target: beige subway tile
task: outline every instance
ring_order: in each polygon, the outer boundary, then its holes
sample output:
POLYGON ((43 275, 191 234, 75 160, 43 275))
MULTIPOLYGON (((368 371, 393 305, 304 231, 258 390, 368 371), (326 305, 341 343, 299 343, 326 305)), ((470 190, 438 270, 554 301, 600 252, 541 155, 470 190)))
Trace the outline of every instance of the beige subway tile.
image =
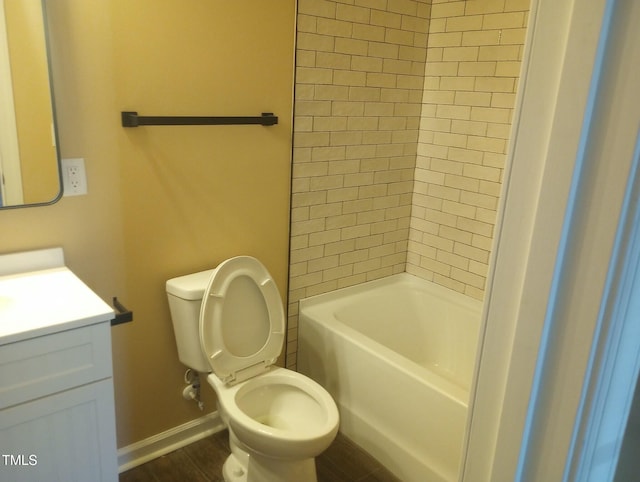
POLYGON ((340 254, 344 253, 351 252, 355 249, 355 242, 354 238, 349 240, 343 240, 335 242, 328 243, 324 246, 324 250, 323 252, 327 255, 340 254))
POLYGON ((499 13, 504 11, 505 4, 505 0, 470 0, 466 2, 465 8, 465 15, 475 15, 482 14, 499 13))
POLYGON ((361 199, 356 198, 353 200, 346 200, 343 204, 343 213, 347 214, 350 213, 356 213, 360 212, 374 209, 373 198, 361 199))
POLYGON ((445 263, 439 262, 434 259, 426 257, 422 257, 420 261, 420 267, 431 271, 434 273, 440 274, 448 277, 450 273, 451 267, 445 263))
POLYGON ((496 197, 469 191, 461 191, 461 202, 488 209, 496 209, 498 200, 496 197))
POLYGON ((396 86, 397 78, 396 74, 388 73, 366 73, 366 84, 368 88, 376 88, 377 99, 363 99, 366 100, 380 100, 380 92, 379 88, 383 87, 386 88, 392 88, 396 86))
POLYGON ((445 3, 436 3, 432 4, 431 16, 435 19, 439 18, 460 17, 465 15, 465 1, 450 1, 445 3))
MULTIPOLYGON (((426 55, 426 62, 429 64, 436 62, 443 62, 443 56, 444 48, 440 47, 428 47, 426 55)), ((431 73, 431 69, 427 69, 427 72, 431 73)))
POLYGON ((473 91, 474 89, 475 79, 471 77, 455 76, 456 77, 442 76, 440 82, 440 88, 445 90, 460 91, 473 91))
POLYGON ((417 7, 418 3, 414 0, 395 0, 392 2, 388 2, 387 9, 391 12, 397 13, 405 15, 409 15, 413 16, 417 15, 417 7))
POLYGON ((402 18, 400 14, 386 11, 372 10, 371 15, 370 23, 373 25, 377 25, 390 28, 400 28, 401 24, 402 18))
POLYGON ((489 92, 478 92, 463 91, 455 93, 454 104, 459 105, 475 106, 490 107, 492 99, 492 94, 489 92))
POLYGON ((297 162, 299 163, 294 163, 292 171, 294 178, 308 177, 315 176, 320 176, 328 174, 328 163, 324 162, 297 162))
POLYGON ((480 221, 495 225, 497 216, 497 213, 495 209, 477 208, 476 219, 480 221))
POLYGON ((292 179, 292 187, 291 189, 292 193, 309 192, 310 178, 302 178, 300 179, 292 179))
POLYGON ((368 162, 370 158, 375 157, 375 145, 363 145, 359 146, 346 146, 346 159, 355 159, 362 160, 363 163, 368 162))
POLYGON ((294 124, 294 133, 299 132, 313 132, 313 116, 296 116, 294 124))
POLYGON ((340 229, 330 229, 327 225, 327 229, 319 232, 309 233, 309 247, 316 246, 325 245, 334 242, 340 241, 340 229))
POLYGON ((500 30, 483 30, 479 31, 468 31, 463 33, 461 44, 463 46, 482 46, 497 45, 501 43, 502 35, 500 30))
POLYGON ((289 279, 289 289, 294 290, 311 286, 322 282, 322 272, 315 272, 289 279))
POLYGON ((406 89, 400 89, 395 87, 393 88, 389 88, 381 87, 380 101, 385 102, 410 102, 412 98, 410 90, 406 89))
POLYGON ((460 62, 458 72, 459 76, 494 76, 496 73, 497 65, 497 61, 484 61, 480 62, 476 61, 470 61, 468 62, 460 62))
POLYGON ((338 116, 360 116, 364 114, 365 102, 361 101, 349 101, 345 102, 335 101, 331 103, 331 115, 338 116))
POLYGON ((342 4, 337 4, 336 11, 336 18, 342 20, 350 22, 361 23, 368 24, 370 20, 370 9, 362 7, 350 5, 342 4))
POLYGON ((505 153, 506 151, 507 144, 505 139, 492 138, 480 136, 468 136, 467 145, 469 149, 487 152, 505 153))
POLYGON ((382 72, 383 59, 379 58, 374 58, 367 56, 351 55, 351 69, 356 71, 373 72, 382 72))
MULTIPOLYGON (((400 74, 409 75, 413 74, 412 69, 412 62, 407 60, 392 59, 386 58, 383 62, 383 72, 393 74, 400 74)), ((421 68, 419 76, 424 72, 424 68, 421 68)))
MULTIPOLYGON (((367 116, 390 116, 394 115, 394 103, 372 102, 368 102, 365 104, 364 115, 367 116)), ((368 134, 371 135, 371 133, 368 134)))
POLYGON ((345 150, 344 146, 336 146, 334 147, 315 147, 312 149, 311 160, 312 162, 340 160, 345 158, 345 150))
POLYGON ((488 125, 484 122, 473 121, 459 120, 455 120, 452 122, 451 131, 453 133, 478 136, 483 136, 487 135, 488 125))
POLYGON ((521 11, 528 12, 530 8, 531 0, 506 0, 505 5, 504 12, 516 11, 521 11))
POLYGON ((523 28, 509 28, 502 31, 502 35, 500 41, 501 44, 511 44, 524 45, 526 38, 526 28, 522 27, 523 28))
POLYGON ((348 55, 343 54, 339 54, 332 52, 317 52, 316 56, 315 67, 321 68, 334 69, 350 69, 351 57, 348 55))
POLYGON ((479 289, 483 288, 485 283, 485 277, 477 275, 468 271, 463 270, 456 267, 452 267, 451 272, 451 278, 467 285, 475 287, 479 289))
POLYGON ((483 153, 479 151, 471 150, 464 148, 465 149, 453 148, 449 148, 446 159, 459 162, 466 163, 482 164, 484 159, 483 153))
POLYGON ((443 33, 431 33, 428 38, 428 48, 443 47, 458 47, 462 45, 462 32, 445 32, 443 33))
POLYGON ((323 274, 323 280, 325 281, 336 280, 350 276, 353 274, 353 264, 347 264, 324 270, 322 274, 323 274))
POLYGON ((325 85, 316 85, 315 88, 314 100, 331 100, 342 101, 349 100, 349 86, 325 85))
POLYGON ((360 161, 356 159, 341 159, 343 160, 330 161, 328 166, 328 170, 327 174, 347 174, 360 172, 360 161))
POLYGON ((458 71, 458 66, 459 62, 455 61, 443 61, 441 62, 427 62, 426 71, 428 73, 432 76, 453 76, 457 75, 458 71))
POLYGON ((500 180, 500 176, 501 170, 491 167, 483 166, 472 164, 465 164, 463 170, 463 175, 469 177, 481 180, 492 181, 496 182, 500 180))
POLYGON ((446 31, 446 24, 448 19, 443 17, 444 18, 430 18, 429 23, 429 33, 438 33, 446 31))
POLYGON ((403 15, 401 22, 401 29, 407 31, 415 32, 418 33, 427 34, 429 30, 429 22, 428 18, 421 18, 417 16, 407 15, 403 15))
POLYGON ((318 258, 323 256, 324 250, 323 246, 315 246, 311 247, 298 249, 292 249, 290 256, 290 262, 295 263, 305 261, 312 259, 318 258))
POLYGON ((441 118, 456 119, 469 120, 472 109, 471 106, 463 105, 438 105, 436 112, 436 117, 441 118))
POLYGON ((358 191, 357 187, 348 187, 350 188, 334 189, 326 192, 326 202, 334 202, 354 200, 358 198, 358 191))
POLYGON ((334 18, 336 13, 336 3, 332 1, 322 0, 298 0, 298 13, 303 14, 312 15, 318 17, 334 18))
POLYGON ((347 131, 341 132, 331 132, 330 137, 330 144, 333 146, 360 145, 362 141, 362 132, 356 131, 347 131))
POLYGON ((493 93, 491 100, 491 107, 506 108, 510 109, 514 108, 515 104, 515 99, 516 93, 493 93))
POLYGON ((363 250, 364 253, 366 253, 361 259, 368 259, 368 251, 371 247, 378 246, 382 244, 384 239, 382 234, 377 234, 375 235, 371 235, 359 238, 356 241, 356 250, 363 250))
POLYGON ((385 28, 380 26, 360 24, 353 24, 353 38, 361 40, 376 41, 380 42, 384 41, 385 35, 385 28))
POLYGON ((445 186, 461 190, 461 197, 460 199, 463 203, 463 194, 468 191, 473 192, 477 192, 479 188, 479 180, 461 176, 451 174, 447 174, 445 178, 445 186))
POLYGON ((479 58, 479 51, 481 47, 467 47, 453 47, 445 48, 443 52, 443 61, 447 62, 450 61, 456 61, 465 62, 483 60, 496 60, 494 59, 483 59, 479 58))
POLYGON ((487 263, 489 258, 489 251, 483 250, 472 246, 468 243, 462 241, 456 240, 453 252, 457 254, 479 262, 487 263))
MULTIPOLYGON (((483 236, 478 234, 474 234, 472 240, 472 246, 489 252, 491 251, 493 243, 493 239, 492 235, 490 236, 483 236)), ((494 226, 492 223, 491 225, 493 228, 494 226)))
MULTIPOLYGON (((512 77, 515 79, 519 78, 521 67, 521 60, 504 61, 504 60, 497 63, 496 72, 496 77, 512 77)), ((515 81, 514 86, 515 88, 515 81)))
MULTIPOLYGON (((371 57, 386 58, 392 58, 397 59, 399 55, 399 46, 380 42, 368 42, 368 48, 364 53, 371 57)), ((363 52, 353 52, 354 54, 363 55, 363 52)))
POLYGON ((348 174, 344 175, 344 187, 363 186, 370 185, 373 181, 374 174, 371 172, 367 173, 362 173, 348 174))
MULTIPOLYGON (((332 131, 345 130, 347 126, 347 118, 339 116, 325 117, 321 117, 317 116, 314 119, 313 127, 316 132, 321 131, 332 131)), ((298 117, 296 115, 296 122, 298 117)))
POLYGON ((482 92, 514 92, 515 79, 511 78, 489 77, 477 77, 475 85, 475 91, 482 92))
MULTIPOLYGON (((306 115, 313 116, 323 116, 331 114, 332 104, 328 101, 296 101, 295 106, 296 111, 296 115, 300 115, 302 116, 306 115)), ((294 144, 295 142, 295 135, 294 137, 294 144)))
POLYGON ((484 165, 498 168, 503 169, 505 164, 506 158, 505 153, 483 152, 483 159, 482 164, 484 165))
POLYGON ((400 29, 387 28, 385 32, 385 37, 384 41, 387 43, 396 45, 401 46, 414 46, 415 43, 414 40, 415 35, 413 31, 400 30, 400 29))
MULTIPOLYGON (((370 132, 363 132, 363 144, 370 144, 383 145, 391 143, 391 133, 387 131, 374 131, 370 132)), ((386 115, 392 115, 390 113, 386 115)))
MULTIPOLYGON (((298 207, 314 205, 321 204, 327 202, 327 192, 309 192, 307 193, 294 193, 292 196, 292 205, 298 207)), ((356 196, 357 198, 357 191, 356 196)))
POLYGON ((469 269, 470 259, 460 256, 448 251, 439 250, 436 256, 436 260, 454 268, 467 271, 469 269))
POLYGON ((497 108, 493 107, 480 107, 475 106, 471 107, 470 120, 491 122, 498 123, 510 123, 512 109, 497 108))
POLYGON ((437 235, 440 227, 437 223, 426 219, 411 217, 411 228, 423 233, 427 233, 437 235))
POLYGON ((418 75, 406 75, 398 74, 397 84, 396 86, 400 89, 411 89, 416 91, 416 98, 413 102, 418 102, 422 87, 422 76, 418 75))
POLYGON ((323 18, 318 18, 317 21, 316 30, 318 34, 336 37, 345 37, 350 38, 352 35, 352 23, 338 20, 323 18))
POLYGON ((298 13, 296 27, 297 32, 305 32, 316 33, 316 27, 317 17, 315 16, 298 13))
POLYGON ((335 39, 335 52, 348 54, 353 55, 367 55, 368 49, 368 42, 363 40, 339 37, 335 39))
POLYGON ((342 228, 341 233, 342 240, 358 238, 370 235, 371 231, 370 225, 361 225, 359 226, 351 226, 342 228))
POLYGON ((525 26, 524 20, 525 16, 525 12, 508 12, 506 13, 492 13, 484 15, 483 24, 483 29, 487 30, 492 29, 505 29, 523 27, 525 26))
POLYGON ((483 15, 473 15, 465 14, 465 16, 459 16, 446 18, 445 32, 460 32, 478 30, 482 29, 482 25, 483 15))
MULTIPOLYGON (((476 207, 470 205, 448 200, 444 200, 442 207, 442 212, 460 217, 461 216, 465 218, 473 219, 475 216, 476 207)), ((464 228, 460 226, 460 218, 458 218, 457 227, 464 230, 464 228)))
POLYGON ((303 84, 331 84, 333 77, 333 71, 329 69, 310 67, 298 67, 296 70, 296 82, 303 84))
POLYGON ((325 51, 330 52, 335 49, 335 38, 331 36, 316 34, 315 33, 299 32, 297 36, 297 49, 311 51, 325 51))
POLYGON ((466 217, 459 217, 458 220, 457 227, 462 230, 467 231, 481 236, 490 237, 492 233, 493 229, 493 225, 485 223, 466 217))
POLYGON ((453 104, 455 99, 455 91, 429 90, 425 90, 423 94, 423 103, 428 104, 453 104))
POLYGON ((345 227, 354 225, 356 222, 356 216, 355 212, 350 214, 346 214, 335 216, 331 216, 326 218, 326 223, 327 229, 340 229, 345 227))
MULTIPOLYGON (((373 131, 377 130, 380 122, 380 117, 347 117, 347 130, 352 131, 373 131)), ((375 101, 377 99, 371 99, 375 101)))
POLYGON ((309 235, 301 235, 297 236, 291 236, 290 239, 290 249, 293 250, 308 248, 308 241, 309 235))
POLYGON ((339 263, 339 257, 337 254, 330 256, 324 256, 324 257, 308 261, 307 264, 307 269, 308 273, 326 270, 328 269, 337 267, 339 263))
POLYGON ((488 137, 500 138, 506 140, 510 138, 511 125, 507 124, 501 124, 489 123, 488 125, 487 134, 488 137))
POLYGON ((494 182, 483 180, 481 180, 478 193, 499 197, 501 193, 501 185, 502 169, 500 172, 498 180, 494 182))
MULTIPOLYGON (((493 45, 489 46, 480 46, 476 60, 481 61, 515 61, 520 59, 520 46, 516 45, 493 45)), ((469 47, 460 47, 463 48, 471 48, 469 47)))

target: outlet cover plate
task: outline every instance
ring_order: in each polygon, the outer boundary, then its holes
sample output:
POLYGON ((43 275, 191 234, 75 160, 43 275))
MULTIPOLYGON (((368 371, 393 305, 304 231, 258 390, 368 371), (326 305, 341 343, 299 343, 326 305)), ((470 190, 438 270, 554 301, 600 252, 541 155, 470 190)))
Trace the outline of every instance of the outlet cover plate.
POLYGON ((74 196, 87 194, 87 186, 85 166, 83 158, 72 158, 68 159, 61 159, 64 196, 74 196))

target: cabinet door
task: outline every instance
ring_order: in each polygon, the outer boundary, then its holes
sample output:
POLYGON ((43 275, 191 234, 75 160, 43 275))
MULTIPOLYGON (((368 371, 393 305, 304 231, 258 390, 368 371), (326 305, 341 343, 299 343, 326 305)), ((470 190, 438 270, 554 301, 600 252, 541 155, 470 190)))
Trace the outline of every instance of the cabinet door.
POLYGON ((112 379, 106 379, 0 411, 0 480, 20 482, 43 482, 58 481, 63 482, 114 481, 118 480, 112 379))

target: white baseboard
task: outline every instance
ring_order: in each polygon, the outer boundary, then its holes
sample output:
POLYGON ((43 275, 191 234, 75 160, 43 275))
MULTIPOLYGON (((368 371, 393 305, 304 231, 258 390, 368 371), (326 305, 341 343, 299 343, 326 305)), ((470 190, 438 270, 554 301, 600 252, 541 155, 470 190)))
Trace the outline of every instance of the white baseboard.
POLYGON ((118 464, 120 473, 159 457, 173 451, 225 429, 224 425, 217 411, 204 416, 122 448, 118 449, 118 464))

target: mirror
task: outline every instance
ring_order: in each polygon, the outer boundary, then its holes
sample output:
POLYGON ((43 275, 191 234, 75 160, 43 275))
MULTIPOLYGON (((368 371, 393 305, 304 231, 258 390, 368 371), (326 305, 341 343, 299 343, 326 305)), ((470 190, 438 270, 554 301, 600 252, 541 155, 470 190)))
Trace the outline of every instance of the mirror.
POLYGON ((48 52, 46 35, 44 2, 40 0, 0 0, 0 208, 7 208, 54 203, 61 195, 61 185, 53 100, 49 72, 48 52))

